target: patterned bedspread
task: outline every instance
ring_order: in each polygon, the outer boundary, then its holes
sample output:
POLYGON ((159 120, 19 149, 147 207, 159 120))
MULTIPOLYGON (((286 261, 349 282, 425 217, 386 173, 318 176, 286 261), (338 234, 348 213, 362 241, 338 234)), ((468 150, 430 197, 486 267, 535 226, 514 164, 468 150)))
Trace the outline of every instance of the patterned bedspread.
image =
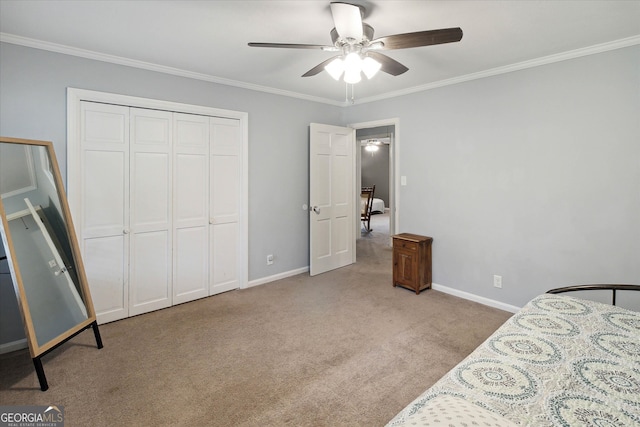
POLYGON ((640 313, 612 306, 566 296, 545 294, 534 299, 511 318, 470 355, 389 422, 388 426, 413 425, 514 425, 533 426, 640 426, 640 313), (425 413, 434 402, 443 398, 468 404, 482 412, 496 415, 507 424, 434 423, 432 407, 428 417, 425 413))

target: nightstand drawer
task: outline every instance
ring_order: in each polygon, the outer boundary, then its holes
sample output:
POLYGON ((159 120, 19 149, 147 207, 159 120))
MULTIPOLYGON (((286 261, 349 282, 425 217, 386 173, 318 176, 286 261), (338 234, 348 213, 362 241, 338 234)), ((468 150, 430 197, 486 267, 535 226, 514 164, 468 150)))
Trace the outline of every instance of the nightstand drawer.
POLYGON ((394 249, 402 249, 412 251, 417 251, 419 246, 418 247, 418 243, 414 242, 407 241, 394 238, 393 241, 393 245, 394 249))

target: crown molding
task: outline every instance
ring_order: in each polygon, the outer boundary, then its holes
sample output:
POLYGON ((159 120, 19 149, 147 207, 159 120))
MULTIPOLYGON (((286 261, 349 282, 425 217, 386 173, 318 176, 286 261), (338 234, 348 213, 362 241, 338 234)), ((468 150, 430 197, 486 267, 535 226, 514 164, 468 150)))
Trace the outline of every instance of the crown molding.
POLYGON ((387 93, 377 96, 362 98, 355 101, 355 104, 362 104, 392 98, 456 84, 484 78, 513 72, 536 67, 609 51, 628 47, 640 44, 640 35, 623 39, 565 52, 509 65, 486 70, 453 78, 434 82, 397 91, 387 93))
POLYGON ((426 84, 370 97, 362 98, 353 102, 337 101, 309 95, 214 76, 117 56, 19 36, 6 33, 0 33, 0 42, 24 46, 99 61, 121 65, 198 80, 246 89, 343 107, 347 107, 406 95, 498 75, 554 63, 623 48, 640 44, 640 35, 605 43, 530 60, 426 84))
POLYGON ((263 92, 306 100, 339 106, 343 106, 345 102, 340 102, 324 98, 258 85, 248 83, 185 70, 127 58, 68 46, 20 36, 4 33, 0 33, 0 42, 13 44, 48 51, 104 62, 168 74, 198 80, 251 90, 263 92))

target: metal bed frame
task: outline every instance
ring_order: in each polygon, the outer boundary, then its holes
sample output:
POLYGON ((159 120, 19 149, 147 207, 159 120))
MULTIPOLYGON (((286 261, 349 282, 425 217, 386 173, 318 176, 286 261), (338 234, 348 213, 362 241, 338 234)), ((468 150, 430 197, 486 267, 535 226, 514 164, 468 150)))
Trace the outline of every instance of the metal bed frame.
POLYGON ((631 291, 640 291, 640 285, 624 284, 588 284, 586 285, 577 285, 571 286, 552 289, 546 292, 550 294, 557 294, 561 293, 577 291, 594 290, 612 290, 612 305, 616 306, 616 291, 620 290, 631 291))

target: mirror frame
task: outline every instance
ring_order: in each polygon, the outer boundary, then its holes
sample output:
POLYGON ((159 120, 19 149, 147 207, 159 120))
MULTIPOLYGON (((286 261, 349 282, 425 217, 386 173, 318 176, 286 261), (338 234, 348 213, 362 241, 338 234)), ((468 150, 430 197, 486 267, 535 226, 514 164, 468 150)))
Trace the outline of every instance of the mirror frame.
POLYGON ((61 205, 61 213, 66 226, 68 238, 84 303, 87 313, 87 319, 43 344, 39 344, 36 337, 34 325, 21 274, 21 268, 17 260, 10 230, 1 196, 0 198, 0 229, 14 288, 21 314, 31 356, 35 366, 42 390, 45 391, 48 387, 40 358, 57 347, 86 329, 93 328, 98 348, 102 348, 102 344, 97 323, 96 315, 87 280, 65 192, 52 142, 4 137, 0 137, 0 143, 5 143, 44 147, 50 159, 57 194, 61 205))

